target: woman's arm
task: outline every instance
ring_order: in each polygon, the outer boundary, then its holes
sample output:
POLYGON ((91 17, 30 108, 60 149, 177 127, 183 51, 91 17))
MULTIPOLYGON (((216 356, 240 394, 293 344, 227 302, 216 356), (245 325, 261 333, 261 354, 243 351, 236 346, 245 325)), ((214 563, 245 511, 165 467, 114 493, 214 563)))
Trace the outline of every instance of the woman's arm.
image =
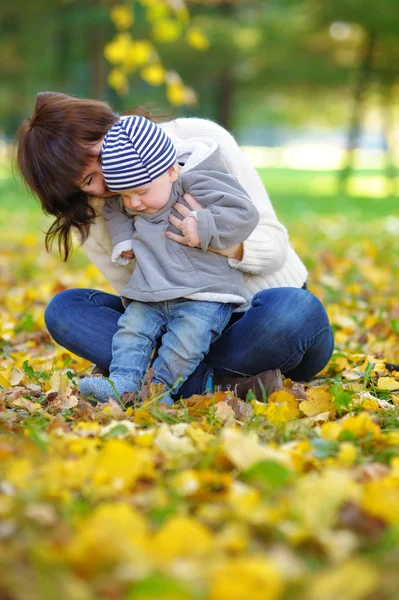
MULTIPOLYGON (((243 253, 242 260, 229 259, 229 265, 249 273, 269 275, 281 269, 287 259, 289 248, 288 232, 278 220, 267 193, 258 174, 244 154, 231 134, 214 122, 203 119, 191 118, 182 118, 161 125, 168 135, 186 140, 203 137, 209 137, 218 143, 224 161, 229 170, 247 192, 258 211, 260 216, 259 224, 254 231, 243 244, 243 253)), ((234 252, 238 258, 240 253, 239 248, 234 252)))

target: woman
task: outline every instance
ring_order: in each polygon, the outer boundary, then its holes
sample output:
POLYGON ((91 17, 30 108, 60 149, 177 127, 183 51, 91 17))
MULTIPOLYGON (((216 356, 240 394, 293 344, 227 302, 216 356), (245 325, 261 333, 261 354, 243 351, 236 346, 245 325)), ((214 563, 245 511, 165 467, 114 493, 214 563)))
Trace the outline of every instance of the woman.
MULTIPOLYGON (((180 118, 159 124, 176 142, 204 136, 217 141, 227 167, 249 194, 260 214, 260 224, 246 241, 224 252, 231 266, 243 271, 247 287, 253 296, 252 305, 246 313, 234 313, 230 322, 203 362, 181 388, 182 397, 203 392, 214 372, 213 384, 244 382, 235 390, 241 396, 258 381, 261 388, 276 384, 276 369, 295 380, 309 380, 327 364, 333 349, 333 337, 326 312, 319 300, 306 290, 307 270, 289 243, 287 231, 279 222, 260 178, 229 133, 217 124, 207 120, 195 118, 180 118)), ((44 212, 57 218, 45 236, 47 249, 55 239, 66 260, 71 250, 71 230, 78 231, 86 253, 119 294, 130 276, 132 266, 115 265, 111 260, 111 244, 101 212, 104 199, 112 195, 106 187, 101 170, 101 147, 104 136, 119 117, 107 103, 48 92, 38 94, 33 116, 22 124, 18 136, 18 167, 27 184, 40 199, 44 212)), ((72 352, 93 362, 103 372, 107 372, 111 359, 111 344, 123 306, 119 297, 91 289, 72 289, 58 293, 47 308, 45 318, 48 331, 58 343, 72 352)), ((203 208, 192 197, 187 200, 194 211, 203 208)), ((186 244, 184 237, 174 234, 175 243, 186 244)), ((143 114, 148 118, 153 118, 141 110, 134 110, 129 114, 143 114)), ((175 219, 174 225, 179 229, 179 221, 175 219)))

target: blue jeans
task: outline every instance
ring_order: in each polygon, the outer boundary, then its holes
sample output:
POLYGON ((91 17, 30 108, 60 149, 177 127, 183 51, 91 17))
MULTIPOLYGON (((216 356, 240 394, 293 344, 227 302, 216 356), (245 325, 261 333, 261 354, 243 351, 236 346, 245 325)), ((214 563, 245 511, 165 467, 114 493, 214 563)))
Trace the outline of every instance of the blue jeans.
MULTIPOLYGON (((209 350, 210 346, 220 335, 230 319, 233 305, 219 302, 203 302, 186 299, 177 299, 169 301, 151 303, 131 302, 118 320, 118 329, 113 338, 112 345, 112 360, 110 366, 110 375, 114 388, 107 381, 94 377, 84 378, 79 384, 80 390, 87 395, 92 393, 99 401, 107 401, 109 396, 115 396, 115 389, 119 396, 126 392, 138 391, 141 387, 143 378, 157 341, 162 337, 162 342, 152 366, 154 370, 152 381, 157 384, 161 383, 169 390, 181 376, 185 381, 202 361, 209 350)), ((172 403, 171 396, 166 395, 161 400, 168 404, 172 403)), ((179 390, 182 382, 174 388, 175 393, 179 390)))
MULTIPOLYGON (((180 393, 184 398, 203 391, 212 370, 221 375, 255 375, 266 370, 279 368, 286 375, 297 381, 309 380, 326 365, 333 351, 333 337, 327 314, 321 302, 307 290, 289 287, 263 290, 254 296, 251 306, 246 313, 234 313, 219 339, 211 347, 209 353, 180 389, 180 393)), ((111 362, 112 339, 118 328, 117 323, 124 309, 119 297, 99 291, 88 289, 70 289, 58 293, 48 305, 45 315, 46 325, 53 339, 65 348, 107 370, 111 362)))

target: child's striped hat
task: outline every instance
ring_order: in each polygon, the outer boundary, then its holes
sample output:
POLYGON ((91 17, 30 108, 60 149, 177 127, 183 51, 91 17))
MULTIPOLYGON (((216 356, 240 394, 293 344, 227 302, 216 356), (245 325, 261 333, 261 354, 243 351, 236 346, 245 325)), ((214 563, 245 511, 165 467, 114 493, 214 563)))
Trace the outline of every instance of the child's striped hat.
POLYGON ((138 187, 152 181, 164 173, 176 162, 177 154, 176 149, 171 140, 157 124, 141 116, 127 116, 121 118, 111 128, 105 136, 102 147, 102 170, 105 181, 110 191, 117 192, 138 187))

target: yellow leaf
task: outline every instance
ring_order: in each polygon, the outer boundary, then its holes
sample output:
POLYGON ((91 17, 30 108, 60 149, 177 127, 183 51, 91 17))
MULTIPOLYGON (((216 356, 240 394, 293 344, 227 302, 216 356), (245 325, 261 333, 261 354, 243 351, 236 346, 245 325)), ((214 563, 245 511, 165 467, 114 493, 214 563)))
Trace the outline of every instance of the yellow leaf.
POLYGON ((123 64, 123 63, 131 48, 132 40, 130 33, 121 33, 117 34, 113 40, 105 46, 104 51, 104 55, 107 61, 113 64, 123 64))
POLYGON ((171 455, 187 456, 195 453, 195 448, 191 439, 185 436, 181 437, 175 435, 167 424, 163 423, 159 428, 156 436, 154 440, 154 445, 166 454, 171 455))
POLYGON ((377 386, 379 389, 390 390, 399 390, 399 381, 391 377, 380 377, 378 380, 377 386))
POLYGON ((169 519, 165 525, 163 525, 153 538, 153 552, 163 562, 172 561, 180 557, 185 558, 192 556, 203 556, 207 554, 212 547, 212 537, 206 527, 192 518, 184 516, 174 516, 169 519))
POLYGON ((278 425, 295 418, 299 415, 298 402, 293 393, 286 389, 282 389, 272 393, 269 397, 265 415, 272 425, 278 425))
POLYGON ((143 477, 152 479, 154 475, 153 468, 153 458, 147 449, 133 447, 127 441, 118 439, 110 439, 102 449, 97 458, 95 469, 93 476, 93 494, 113 494, 115 490, 122 492, 131 487, 138 478, 143 477), (104 489, 100 489, 102 485, 104 489))
POLYGON ((347 418, 342 422, 341 426, 342 430, 347 430, 351 432, 356 438, 360 438, 372 434, 371 437, 378 439, 381 437, 381 429, 377 424, 373 422, 370 415, 366 412, 362 412, 357 415, 352 417, 347 418))
POLYGON ((152 36, 157 42, 166 43, 174 42, 181 37, 182 31, 182 26, 180 22, 169 18, 161 19, 154 22, 152 32, 152 36))
POLYGON ((336 600, 338 597, 341 600, 363 600, 371 595, 376 589, 379 582, 379 578, 377 570, 371 563, 359 558, 333 567, 314 575, 311 582, 308 596, 309 600, 336 600))
POLYGON ((117 68, 112 70, 109 74, 107 79, 110 86, 112 88, 119 92, 123 92, 127 91, 128 86, 128 82, 126 74, 122 69, 117 68))
POLYGON ((268 399, 268 403, 285 403, 292 408, 297 408, 298 402, 292 392, 286 389, 282 389, 274 392, 270 395, 268 399))
POLYGON ((388 476, 378 480, 367 482, 364 487, 364 495, 362 505, 365 511, 374 516, 382 519, 388 523, 399 525, 399 488, 397 476, 388 476))
POLYGON ((24 372, 16 367, 14 367, 11 371, 9 379, 11 386, 15 386, 20 384, 24 376, 24 372))
POLYGON ((246 470, 258 462, 263 461, 272 461, 280 463, 288 467, 292 466, 289 456, 280 450, 261 444, 256 433, 253 430, 245 434, 233 428, 224 428, 222 435, 223 447, 226 455, 233 464, 240 470, 246 470))
POLYGON ((334 422, 328 422, 322 424, 321 429, 321 434, 323 439, 327 441, 333 441, 337 440, 343 428, 343 424, 334 422))
POLYGON ((146 410, 143 408, 139 408, 134 410, 134 421, 136 424, 145 425, 151 425, 155 423, 156 423, 156 418, 146 410))
POLYGON ((0 386, 7 388, 12 388, 12 386, 10 382, 0 373, 0 386))
POLYGON ((150 41, 142 40, 132 42, 128 53, 126 59, 128 61, 129 57, 134 65, 141 66, 149 62, 151 55, 155 52, 153 47, 150 41))
POLYGON ((290 408, 287 403, 281 402, 283 403, 271 403, 267 405, 266 414, 268 420, 273 426, 277 426, 285 423, 290 420, 295 419, 298 415, 300 411, 296 408, 290 408))
POLYGON ((112 563, 116 565, 129 562, 137 568, 148 560, 145 555, 147 544, 147 527, 144 519, 136 508, 130 504, 113 502, 102 504, 95 508, 87 518, 80 522, 75 534, 68 545, 65 552, 67 559, 77 567, 80 572, 89 573, 107 567, 112 563))
POLYGON ((339 452, 336 458, 337 463, 343 466, 348 467, 352 465, 356 459, 357 455, 357 448, 352 443, 348 442, 343 442, 340 447, 339 452))
POLYGON ((41 407, 40 403, 33 402, 25 398, 21 397, 13 401, 13 406, 15 406, 26 409, 31 414, 32 414, 38 410, 42 408, 41 407))
POLYGON ((302 412, 307 416, 314 416, 321 413, 329 411, 333 407, 330 393, 326 390, 320 387, 313 387, 306 391, 307 400, 300 403, 299 407, 302 412))
POLYGON ((62 394, 60 395, 64 395, 67 393, 68 387, 70 392, 71 392, 70 386, 70 382, 66 374, 62 374, 60 371, 55 371, 51 376, 49 382, 49 387, 48 392, 56 392, 62 394))
POLYGON ((150 85, 154 86, 158 86, 162 84, 165 80, 166 71, 160 63, 155 63, 140 70, 140 77, 150 85))
POLYGON ((362 398, 361 396, 360 401, 360 405, 362 409, 367 411, 367 410, 371 411, 380 410, 380 407, 378 403, 375 399, 371 398, 362 398))
POLYGON ((134 14, 131 8, 125 5, 116 5, 111 10, 111 19, 118 30, 125 30, 130 28, 134 21, 134 14))
POLYGON ((280 573, 274 564, 269 560, 261 556, 254 556, 250 557, 236 558, 231 559, 216 571, 211 585, 210 600, 241 600, 245 598, 251 598, 251 600, 279 600, 282 596, 284 589, 283 581, 280 573))
POLYGON ((142 5, 147 6, 146 17, 149 22, 158 21, 156 20, 164 19, 168 17, 170 13, 170 8, 167 3, 163 0, 162 1, 156 0, 141 0, 142 5))
POLYGON ((170 103, 175 106, 181 105, 185 103, 185 88, 183 84, 179 82, 175 82, 177 83, 167 84, 166 93, 167 98, 170 103))
POLYGON ((209 41, 201 30, 195 27, 190 27, 187 31, 186 36, 188 44, 197 50, 201 51, 205 51, 210 47, 209 41))

